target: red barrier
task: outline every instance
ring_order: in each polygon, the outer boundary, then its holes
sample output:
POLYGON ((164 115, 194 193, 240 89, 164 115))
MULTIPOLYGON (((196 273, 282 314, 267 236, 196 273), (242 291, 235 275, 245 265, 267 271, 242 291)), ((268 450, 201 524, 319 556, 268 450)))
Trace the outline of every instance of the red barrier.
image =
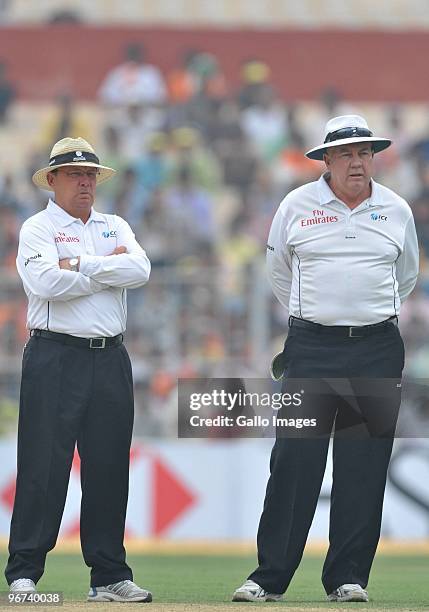
POLYGON ((148 52, 148 60, 160 67, 165 74, 177 66, 184 51, 191 48, 212 52, 217 56, 233 91, 239 85, 240 62, 251 57, 261 58, 271 65, 273 81, 285 101, 315 99, 322 89, 329 85, 335 85, 347 99, 358 101, 429 101, 429 80, 425 78, 429 53, 429 36, 423 32, 332 31, 262 30, 238 29, 195 29, 143 28, 67 26, 59 25, 47 27, 6 27, 0 29, 0 58, 6 60, 9 66, 8 76, 16 83, 21 99, 48 100, 64 89, 72 90, 81 99, 94 100, 98 87, 107 71, 121 61, 123 47, 130 42, 143 42, 148 52))

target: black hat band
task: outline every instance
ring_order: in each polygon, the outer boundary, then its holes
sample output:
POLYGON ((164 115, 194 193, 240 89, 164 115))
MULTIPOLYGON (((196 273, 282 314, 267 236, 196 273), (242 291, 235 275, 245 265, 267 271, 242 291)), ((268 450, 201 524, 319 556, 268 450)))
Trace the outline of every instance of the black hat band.
POLYGON ((51 158, 49 162, 49 166, 53 166, 65 164, 72 164, 78 162, 87 162, 99 164, 99 159, 94 153, 83 151, 74 151, 66 153, 51 158))
POLYGON ((324 144, 335 141, 341 139, 345 139, 357 137, 372 137, 373 133, 369 129, 365 128, 355 127, 345 127, 332 132, 328 133, 324 141, 324 144))

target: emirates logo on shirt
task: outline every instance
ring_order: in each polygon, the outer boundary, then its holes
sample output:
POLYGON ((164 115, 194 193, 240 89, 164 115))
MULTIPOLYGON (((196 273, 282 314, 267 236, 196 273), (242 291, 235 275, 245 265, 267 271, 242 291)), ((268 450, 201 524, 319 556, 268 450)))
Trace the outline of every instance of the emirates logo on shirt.
POLYGON ((55 236, 55 242, 58 243, 79 243, 80 241, 79 237, 75 236, 68 236, 64 233, 63 232, 59 232, 57 236, 55 236))
POLYGON ((305 227, 317 225, 322 224, 333 223, 338 222, 338 215, 325 215, 325 211, 320 209, 316 209, 312 211, 313 215, 312 217, 305 218, 300 220, 301 227, 305 227))

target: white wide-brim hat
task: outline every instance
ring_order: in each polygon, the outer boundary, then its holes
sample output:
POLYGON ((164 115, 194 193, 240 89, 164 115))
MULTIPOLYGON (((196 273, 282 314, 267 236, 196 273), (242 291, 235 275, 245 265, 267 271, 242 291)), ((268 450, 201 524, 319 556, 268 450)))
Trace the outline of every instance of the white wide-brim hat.
POLYGON ((47 183, 47 177, 48 173, 58 168, 65 166, 85 166, 98 168, 99 172, 97 175, 97 185, 110 179, 117 171, 107 166, 101 165, 97 156, 92 146, 84 139, 80 137, 76 138, 67 137, 62 139, 55 144, 52 149, 48 166, 37 171, 33 175, 32 179, 35 185, 46 190, 51 190, 51 186, 47 183))
POLYGON ((325 129, 325 136, 324 143, 308 151, 305 155, 311 159, 323 161, 323 156, 328 148, 356 143, 370 142, 375 153, 382 151, 391 145, 391 140, 384 138, 375 137, 369 128, 367 122, 363 117, 356 115, 344 115, 330 119, 327 123, 325 129))

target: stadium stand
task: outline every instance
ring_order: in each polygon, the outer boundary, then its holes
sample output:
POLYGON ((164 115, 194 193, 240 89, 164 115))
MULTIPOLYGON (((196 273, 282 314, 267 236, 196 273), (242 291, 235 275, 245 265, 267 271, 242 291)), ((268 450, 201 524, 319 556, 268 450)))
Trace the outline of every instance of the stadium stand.
POLYGON ((0 4, 0 19, 7 23, 48 23, 61 16, 70 20, 72 16, 87 23, 110 24, 160 23, 178 25, 183 24, 221 26, 236 24, 251 26, 259 28, 277 26, 315 28, 331 27, 354 28, 379 28, 404 29, 412 27, 420 29, 429 26, 429 16, 425 0, 379 0, 376 4, 370 0, 352 1, 345 3, 332 0, 246 0, 207 2, 195 2, 191 0, 161 0, 143 3, 138 0, 127 0, 125 11, 123 0, 72 0, 40 0, 30 5, 27 0, 3 0, 0 4))
MULTIPOLYGON (((238 376, 266 376, 269 359, 283 338, 286 327, 285 315, 268 290, 264 273, 264 251, 270 221, 286 191, 319 175, 321 166, 303 158, 303 151, 318 142, 327 116, 353 109, 367 116, 379 133, 393 138, 396 144, 377 160, 377 176, 410 201, 416 218, 422 253, 422 274, 418 290, 404 307, 401 322, 408 346, 407 375, 421 377, 429 357, 429 284, 427 276, 429 252, 429 118, 425 102, 385 103, 344 99, 327 78, 318 98, 302 100, 292 91, 287 99, 276 87, 274 64, 264 58, 237 55, 235 80, 230 78, 220 58, 210 50, 183 46, 183 51, 169 71, 160 66, 151 46, 150 63, 158 67, 168 90, 168 100, 126 99, 112 106, 75 93, 74 82, 55 81, 50 85, 56 96, 40 98, 35 84, 12 102, 0 130, 0 376, 0 416, 15 427, 18 386, 21 351, 25 336, 25 298, 14 268, 18 231, 23 220, 44 206, 45 198, 30 182, 32 170, 44 164, 52 142, 66 131, 89 138, 101 152, 102 159, 119 170, 116 180, 99 191, 98 208, 117 212, 130 220, 153 263, 152 281, 144 289, 129 293, 128 345, 132 354, 136 385, 136 433, 145 436, 174 435, 176 412, 175 399, 177 377, 238 376)), ((262 7, 274 22, 323 26, 331 16, 330 25, 346 25, 351 16, 355 25, 366 25, 370 13, 368 2, 353 3, 353 11, 345 16, 336 2, 327 2, 324 16, 314 10, 318 2, 269 2, 250 2, 238 13, 239 3, 219 2, 205 20, 234 23, 235 15, 248 16, 248 23, 256 23, 262 7)), ((27 3, 18 0, 0 4, 0 19, 7 24, 41 23, 52 19, 54 9, 70 10, 71 3, 42 0, 26 11, 27 3)), ((395 27, 395 23, 423 25, 417 20, 424 3, 417 1, 405 20, 403 2, 396 1, 383 14, 383 2, 371 6, 372 26, 395 27)), ((95 24, 118 22, 120 2, 76 2, 72 6, 77 16, 95 24)), ((127 20, 135 18, 141 3, 127 2, 127 20)), ((108 70, 91 77, 93 92, 97 92, 108 70)), ((183 0, 174 4, 180 22, 189 3, 183 0)), ((157 19, 154 3, 145 3, 153 12, 152 19, 157 19)), ((112 53, 111 70, 121 57, 112 53)), ((165 10, 165 2, 159 0, 156 10, 165 10)))

